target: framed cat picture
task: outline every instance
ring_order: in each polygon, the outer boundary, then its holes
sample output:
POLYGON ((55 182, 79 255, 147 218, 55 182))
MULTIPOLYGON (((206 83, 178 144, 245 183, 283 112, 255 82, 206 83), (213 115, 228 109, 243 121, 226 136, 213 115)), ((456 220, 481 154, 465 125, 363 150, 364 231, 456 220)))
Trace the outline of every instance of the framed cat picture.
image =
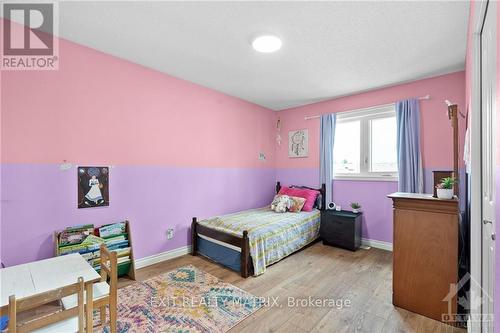
POLYGON ((77 168, 78 176, 78 208, 87 208, 109 206, 109 167, 87 166, 80 166, 77 168))

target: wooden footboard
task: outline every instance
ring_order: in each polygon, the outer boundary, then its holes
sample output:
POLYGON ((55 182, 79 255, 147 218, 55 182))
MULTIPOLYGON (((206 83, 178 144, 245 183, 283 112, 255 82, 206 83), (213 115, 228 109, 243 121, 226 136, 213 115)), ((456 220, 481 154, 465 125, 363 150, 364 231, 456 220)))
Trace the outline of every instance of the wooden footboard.
MULTIPOLYGON (((192 236, 192 255, 195 256, 198 252, 197 242, 198 234, 206 236, 217 240, 237 247, 241 249, 240 256, 240 271, 242 277, 246 278, 251 274, 253 274, 253 265, 250 256, 250 251, 248 234, 247 230, 243 231, 242 236, 237 236, 213 229, 207 227, 199 224, 196 217, 193 217, 191 226, 192 236)), ((320 189, 316 189, 308 187, 307 188, 319 191, 322 195, 321 210, 326 209, 326 188, 325 184, 322 184, 320 189)), ((281 183, 277 181, 275 190, 278 194, 281 188, 281 183)))
POLYGON ((247 278, 250 274, 251 269, 252 265, 250 258, 249 244, 248 231, 244 230, 241 237, 237 236, 213 229, 207 227, 199 224, 196 217, 193 217, 191 226, 192 236, 192 254, 193 256, 197 255, 198 250, 197 246, 197 242, 198 234, 206 236, 217 240, 240 248, 241 249, 240 256, 240 272, 242 277, 247 278))

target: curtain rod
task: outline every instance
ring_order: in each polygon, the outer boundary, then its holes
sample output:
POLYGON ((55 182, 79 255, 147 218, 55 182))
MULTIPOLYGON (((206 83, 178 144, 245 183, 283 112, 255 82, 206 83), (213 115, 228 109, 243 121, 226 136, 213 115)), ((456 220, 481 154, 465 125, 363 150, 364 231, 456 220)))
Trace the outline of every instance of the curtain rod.
MULTIPOLYGON (((432 97, 429 94, 424 96, 423 96, 415 98, 415 99, 420 100, 428 100, 432 97)), ((307 120, 319 118, 322 116, 318 115, 315 115, 313 116, 305 116, 304 119, 307 120)), ((394 103, 388 103, 388 104, 373 106, 365 108, 364 109, 374 108, 381 107, 393 104, 394 103)), ((343 112, 349 112, 347 111, 340 111, 343 112)))

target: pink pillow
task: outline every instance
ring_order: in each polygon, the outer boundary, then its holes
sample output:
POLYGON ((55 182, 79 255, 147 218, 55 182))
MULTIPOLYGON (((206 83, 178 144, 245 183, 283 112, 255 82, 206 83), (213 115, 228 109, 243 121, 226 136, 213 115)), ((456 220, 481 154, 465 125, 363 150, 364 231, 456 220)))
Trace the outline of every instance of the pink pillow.
POLYGON ((279 192, 278 194, 299 197, 306 199, 306 202, 303 207, 302 210, 308 212, 312 211, 315 202, 317 197, 320 193, 319 191, 307 189, 292 188, 286 187, 282 187, 279 192))

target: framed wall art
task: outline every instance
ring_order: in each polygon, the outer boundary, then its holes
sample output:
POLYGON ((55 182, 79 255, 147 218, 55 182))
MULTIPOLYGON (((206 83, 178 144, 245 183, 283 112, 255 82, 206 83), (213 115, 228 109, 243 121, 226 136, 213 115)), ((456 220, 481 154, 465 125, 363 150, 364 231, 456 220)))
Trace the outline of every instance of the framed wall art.
POLYGON ((302 130, 289 131, 289 150, 288 157, 308 157, 308 129, 300 129, 302 130))
POLYGON ((109 206, 109 167, 84 166, 80 166, 77 168, 78 176, 78 208, 85 208, 109 206))

